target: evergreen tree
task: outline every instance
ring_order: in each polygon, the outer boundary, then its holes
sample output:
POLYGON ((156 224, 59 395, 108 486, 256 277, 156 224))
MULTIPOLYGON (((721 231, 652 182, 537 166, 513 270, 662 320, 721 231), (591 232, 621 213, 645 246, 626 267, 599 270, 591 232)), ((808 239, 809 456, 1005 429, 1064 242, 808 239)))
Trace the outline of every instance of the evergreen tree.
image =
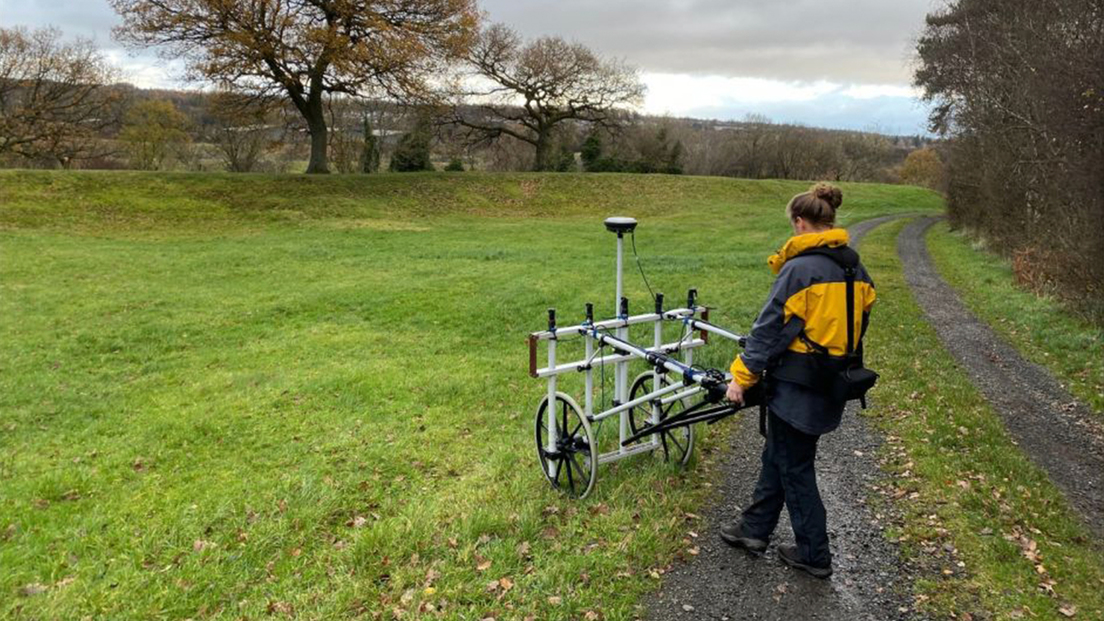
POLYGON ((602 157, 602 152, 603 148, 601 140, 596 131, 589 135, 584 142, 581 149, 581 157, 584 170, 588 172, 596 172, 596 166, 602 157))
POLYGON ((392 155, 389 170, 393 172, 410 172, 434 170, 430 156, 431 133, 428 122, 424 119, 419 119, 412 130, 401 137, 392 155))

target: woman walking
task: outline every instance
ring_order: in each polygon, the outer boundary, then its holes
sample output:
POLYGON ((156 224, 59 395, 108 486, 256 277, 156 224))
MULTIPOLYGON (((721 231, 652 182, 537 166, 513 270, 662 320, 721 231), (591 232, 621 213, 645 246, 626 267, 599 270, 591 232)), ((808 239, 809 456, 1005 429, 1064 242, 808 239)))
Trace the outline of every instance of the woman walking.
POLYGON ((823 579, 832 574, 825 510, 816 482, 815 462, 818 437, 839 427, 847 396, 839 387, 839 370, 856 357, 861 357, 861 341, 875 297, 874 285, 855 252, 848 247, 848 231, 835 227, 836 213, 843 199, 840 189, 821 182, 806 192, 793 197, 785 209, 795 235, 767 262, 777 276, 767 300, 753 326, 743 352, 731 365, 732 380, 727 391, 728 400, 742 404, 745 390, 764 381, 766 415, 765 438, 760 475, 751 502, 738 521, 721 529, 721 537, 730 544, 760 554, 766 550, 784 505, 788 509, 797 545, 778 546, 779 557, 786 563, 823 579), (848 317, 847 282, 852 281, 852 316, 848 317))

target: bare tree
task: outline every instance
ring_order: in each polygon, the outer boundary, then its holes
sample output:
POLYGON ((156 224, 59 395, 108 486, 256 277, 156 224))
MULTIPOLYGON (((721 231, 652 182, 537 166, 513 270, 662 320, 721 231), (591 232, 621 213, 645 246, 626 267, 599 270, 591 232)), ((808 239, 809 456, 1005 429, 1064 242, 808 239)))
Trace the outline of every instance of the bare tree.
POLYGON ((115 34, 132 45, 165 45, 170 56, 182 55, 189 63, 191 77, 228 85, 261 98, 289 99, 306 123, 311 137, 311 153, 307 173, 329 173, 327 154, 328 144, 325 95, 339 93, 358 95, 375 89, 401 97, 423 92, 427 78, 445 64, 467 52, 480 18, 474 0, 253 0, 245 3, 222 0, 109 0, 124 21, 115 34))
POLYGON ((207 100, 207 108, 215 123, 210 138, 217 148, 225 163, 227 170, 231 172, 252 172, 258 169, 263 155, 281 143, 282 126, 271 121, 274 112, 268 106, 230 92, 219 92, 207 100))
POLYGON ((29 31, 24 28, 0 29, 0 154, 8 153, 35 159, 51 159, 66 167, 77 159, 99 155, 108 149, 100 134, 118 122, 124 94, 121 90, 110 86, 117 78, 117 73, 89 40, 81 39, 68 43, 62 41, 60 31, 51 28, 29 31))
POLYGON ((454 102, 452 122, 472 130, 474 136, 489 140, 505 135, 531 145, 534 151, 533 170, 549 169, 555 133, 565 122, 574 121, 607 127, 617 124, 619 107, 639 105, 645 91, 636 69, 618 61, 604 59, 583 45, 570 43, 559 37, 543 37, 525 44, 516 32, 501 24, 495 24, 481 33, 468 57, 475 74, 464 84, 483 83, 485 87, 462 92, 463 101, 454 102))

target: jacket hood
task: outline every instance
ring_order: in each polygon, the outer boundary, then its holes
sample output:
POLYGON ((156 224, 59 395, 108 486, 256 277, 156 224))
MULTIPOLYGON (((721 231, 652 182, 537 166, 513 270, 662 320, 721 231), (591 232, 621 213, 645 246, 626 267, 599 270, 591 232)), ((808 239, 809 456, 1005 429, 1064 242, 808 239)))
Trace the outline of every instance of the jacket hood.
POLYGON ((778 274, 786 262, 795 256, 809 249, 817 247, 835 247, 844 246, 849 243, 849 236, 846 229, 834 228, 826 231, 799 235, 791 237, 778 252, 769 257, 768 263, 774 274, 778 274))

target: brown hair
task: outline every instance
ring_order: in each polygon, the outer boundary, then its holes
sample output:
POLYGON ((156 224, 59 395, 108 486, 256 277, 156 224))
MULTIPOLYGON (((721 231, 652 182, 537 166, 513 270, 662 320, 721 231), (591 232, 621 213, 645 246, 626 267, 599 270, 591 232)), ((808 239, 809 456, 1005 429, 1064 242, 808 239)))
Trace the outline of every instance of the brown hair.
POLYGON ((802 218, 813 226, 833 226, 835 222, 836 212, 842 202, 842 192, 837 186, 824 182, 820 182, 811 187, 809 191, 794 196, 786 207, 786 213, 791 221, 802 218))

